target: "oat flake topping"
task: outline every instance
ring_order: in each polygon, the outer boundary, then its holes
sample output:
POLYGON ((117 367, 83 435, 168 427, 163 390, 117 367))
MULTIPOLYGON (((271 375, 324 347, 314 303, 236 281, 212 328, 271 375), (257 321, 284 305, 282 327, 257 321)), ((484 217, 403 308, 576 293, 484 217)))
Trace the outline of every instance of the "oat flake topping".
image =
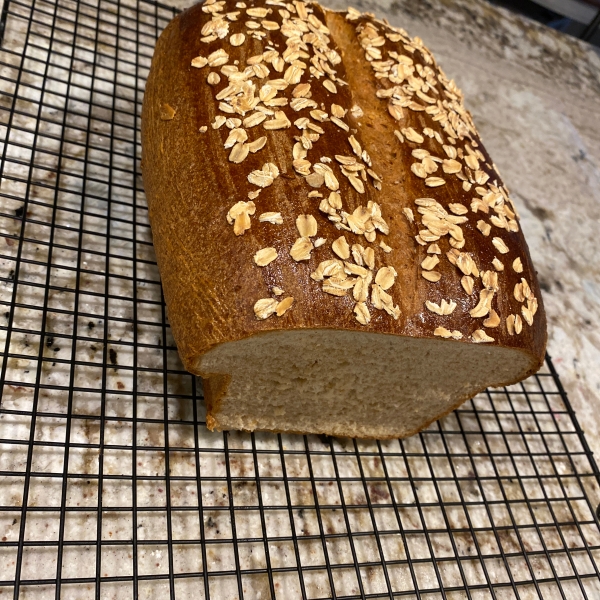
MULTIPOLYGON (((214 121, 199 128, 206 133, 209 125, 220 136, 232 168, 241 169, 250 156, 264 150, 270 144, 266 131, 294 130, 294 142, 288 165, 265 162, 261 168, 245 170, 248 201, 239 201, 228 210, 227 219, 237 237, 246 233, 251 227, 261 191, 277 184, 281 172, 294 174, 305 182, 307 198, 315 200, 315 214, 286 215, 274 210, 261 211, 257 221, 264 227, 295 221, 298 237, 288 250, 294 262, 310 261, 315 253, 321 260, 310 276, 328 296, 353 297, 356 322, 368 328, 374 310, 382 310, 396 320, 401 314, 391 295, 398 275, 392 265, 385 265, 385 256, 393 251, 384 239, 391 231, 378 202, 367 200, 350 212, 340 182, 345 181, 359 195, 365 195, 368 189, 381 190, 384 180, 361 145, 359 133, 349 128, 348 113, 358 120, 365 114, 359 105, 344 106, 340 90, 348 84, 339 77, 336 68, 342 59, 331 43, 329 29, 317 15, 314 6, 301 0, 290 3, 267 0, 267 7, 248 7, 245 2, 236 2, 236 11, 225 13, 225 1, 207 0, 201 9, 209 18, 202 27, 201 44, 222 40, 222 49, 189 58, 192 70, 212 87, 215 102, 214 121), (348 144, 335 155, 312 158, 320 137, 334 131, 347 135, 348 144), (343 234, 332 240, 316 235, 322 223, 329 222, 343 234), (246 57, 241 47, 252 37, 263 50, 246 57), (328 104, 318 105, 311 97, 317 87, 327 93, 328 104)), ((456 83, 448 79, 419 38, 410 38, 406 32, 349 8, 345 17, 355 28, 366 59, 379 83, 377 98, 386 104, 397 143, 414 158, 409 172, 422 187, 424 197, 401 209, 414 233, 423 285, 436 285, 443 279, 445 261, 456 267, 474 326, 471 331, 460 332, 436 325, 432 335, 457 340, 467 337, 477 344, 495 341, 482 328, 504 327, 510 335, 520 335, 524 323, 531 327, 538 303, 524 276, 508 295, 506 285, 507 272, 521 274, 525 271, 510 235, 519 231, 517 211, 489 158, 480 149, 477 132, 456 83), (476 264, 474 249, 484 239, 494 255, 490 264, 476 264), (513 312, 503 320, 493 308, 499 293, 507 297, 513 312), (445 205, 435 198, 437 188, 450 189, 453 201, 445 205), (504 270, 504 255, 513 269, 504 270)), ((280 301, 270 297, 257 300, 253 308, 257 319, 282 316, 294 305, 292 296, 280 301)), ((426 300, 427 311, 442 318, 467 305, 456 299, 426 300)), ((256 249, 253 260, 257 266, 268 270, 282 252, 270 247, 256 249)), ((161 119, 174 119, 175 109, 163 103, 161 119)), ((280 297, 284 290, 274 285, 270 293, 280 297)))

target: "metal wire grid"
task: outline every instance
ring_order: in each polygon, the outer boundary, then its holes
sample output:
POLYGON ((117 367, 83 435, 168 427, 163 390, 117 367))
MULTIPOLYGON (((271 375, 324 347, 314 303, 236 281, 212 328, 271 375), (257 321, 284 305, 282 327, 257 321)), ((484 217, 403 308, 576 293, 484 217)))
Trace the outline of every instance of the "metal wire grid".
POLYGON ((0 330, 5 349, 1 370, 0 435, 0 598, 211 598, 215 599, 316 598, 563 598, 600 598, 600 533, 592 506, 598 502, 598 471, 550 360, 539 375, 511 388, 489 390, 424 432, 404 441, 374 442, 282 435, 207 432, 199 383, 181 368, 166 319, 140 178, 139 118, 143 89, 157 35, 173 15, 172 10, 141 0, 6 0, 2 15, 3 49, 0 53, 0 236, 0 303, 5 307, 0 330))

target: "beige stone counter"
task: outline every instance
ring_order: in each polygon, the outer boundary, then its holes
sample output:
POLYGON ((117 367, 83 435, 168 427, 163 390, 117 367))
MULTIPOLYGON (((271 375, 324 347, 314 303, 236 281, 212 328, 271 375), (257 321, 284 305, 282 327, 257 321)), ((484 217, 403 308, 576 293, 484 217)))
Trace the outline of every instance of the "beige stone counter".
MULTIPOLYGON (((143 2, 102 0, 115 12, 104 14, 107 33, 93 29, 96 17, 91 0, 85 1, 92 29, 80 28, 77 55, 95 63, 97 94, 93 108, 85 87, 89 73, 63 56, 53 59, 66 67, 46 78, 47 89, 60 90, 69 77, 71 100, 49 94, 39 119, 37 97, 26 85, 42 81, 31 73, 23 74, 19 95, 33 94, 12 121, 14 136, 7 164, 14 176, 29 176, 28 129, 44 133, 25 221, 18 217, 27 190, 17 182, 3 179, 0 231, 2 242, 0 301, 9 306, 17 285, 0 425, 0 457, 0 582, 12 581, 22 540, 21 580, 43 579, 47 584, 23 586, 19 598, 54 598, 56 573, 72 581, 61 589, 60 598, 133 598, 134 579, 140 600, 168 598, 171 574, 176 600, 198 600, 209 577, 211 599, 239 599, 235 568, 243 570, 244 599, 270 598, 266 551, 278 598, 301 598, 295 564, 305 579, 308 597, 330 597, 323 556, 336 566, 337 596, 360 597, 359 579, 365 593, 405 592, 449 588, 448 598, 463 598, 467 584, 473 598, 580 598, 584 575, 587 598, 600 598, 597 553, 590 559, 589 547, 600 548, 598 527, 591 513, 600 498, 594 475, 550 377, 533 378, 507 396, 501 390, 479 397, 420 435, 383 443, 284 436, 211 433, 198 424, 205 416, 195 399, 195 380, 182 371, 165 320, 136 159, 135 111, 144 86, 131 75, 149 61, 156 27, 154 7, 143 2), (121 12, 120 42, 125 60, 141 47, 145 54, 139 64, 114 60, 116 6, 121 12), (116 69, 124 82, 116 111, 111 81, 116 69), (133 43, 141 5, 147 37, 133 43), (11 279, 19 247, 24 267, 11 279), (49 254, 47 238, 53 230, 55 248, 49 254), (60 148, 51 136, 63 136, 68 141, 60 148), (70 192, 54 195, 57 181, 70 192), (94 553, 97 538, 102 538, 102 554, 94 553), (39 307, 49 307, 42 327, 39 307), (268 507, 261 522, 258 502, 268 507), (387 583, 379 561, 387 561, 387 583)), ((600 221, 600 59, 588 46, 475 0, 398 0, 359 5, 422 37, 447 72, 459 83, 485 142, 514 196, 544 291, 549 321, 549 350, 592 449, 600 456, 600 257, 597 228, 600 221)), ((10 29, 11 51, 23 44, 26 20, 10 29)), ((27 51, 44 58, 46 26, 40 27, 39 47, 27 51)), ((52 3, 36 0, 39 19, 46 19, 52 3)), ((6 118, 11 94, 0 95, 0 115, 6 118)), ((71 21, 63 21, 61 34, 69 48, 71 21)), ((15 78, 16 72, 2 66, 0 73, 15 78)), ((438 590, 420 596, 438 600, 438 590)), ((2 597, 14 594, 5 582, 2 597)))

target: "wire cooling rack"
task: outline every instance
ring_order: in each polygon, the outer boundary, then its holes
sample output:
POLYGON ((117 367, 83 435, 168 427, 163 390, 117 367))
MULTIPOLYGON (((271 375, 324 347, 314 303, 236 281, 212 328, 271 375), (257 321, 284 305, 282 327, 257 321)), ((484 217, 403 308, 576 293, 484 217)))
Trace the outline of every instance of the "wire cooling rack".
POLYGON ((5 350, 0 376, 0 598, 131 599, 232 599, 380 598, 461 599, 600 598, 600 532, 593 508, 598 503, 598 471, 550 360, 538 375, 510 388, 489 390, 425 431, 407 440, 379 442, 267 434, 213 433, 206 431, 200 384, 181 367, 169 329, 156 268, 140 175, 140 107, 155 40, 174 12, 143 0, 6 0, 2 14, 0 64, 0 332, 5 350))

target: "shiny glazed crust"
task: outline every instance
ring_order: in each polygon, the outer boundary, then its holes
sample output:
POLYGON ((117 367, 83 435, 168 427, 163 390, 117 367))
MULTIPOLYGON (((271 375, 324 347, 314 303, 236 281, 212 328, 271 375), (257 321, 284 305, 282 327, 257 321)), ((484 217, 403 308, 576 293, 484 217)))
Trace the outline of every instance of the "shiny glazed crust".
POLYGON ((173 334, 186 369, 200 375, 199 358, 216 345, 279 329, 332 328, 431 338, 450 337, 445 343, 483 343, 519 349, 532 358, 532 373, 542 365, 546 343, 546 320, 538 282, 513 204, 463 105, 461 92, 448 80, 421 41, 366 14, 328 12, 315 3, 252 2, 245 8, 230 0, 191 7, 172 21, 158 40, 146 88, 142 118, 143 176, 156 253, 173 334), (245 110, 234 85, 229 96, 225 90, 250 63, 259 66, 249 78, 255 98, 271 80, 292 80, 285 89, 277 89, 275 107, 260 99, 257 106, 272 112, 259 125, 244 127, 244 119, 261 110, 245 110), (340 281, 332 281, 318 269, 325 261, 343 260, 331 245, 343 235, 350 246, 373 248, 373 265, 367 265, 359 250, 341 263, 340 281), (366 299, 357 297, 352 286, 341 296, 327 292, 346 281, 368 278, 366 299), (372 171, 358 184, 343 172, 340 157, 372 171), (256 265, 255 254, 264 248, 274 248, 278 257, 264 266, 256 265), (308 260, 291 251, 303 234, 310 250, 308 260), (343 208, 324 212, 322 202, 338 193, 343 208), (306 131, 319 139, 304 140, 308 165, 296 162, 306 131), (262 213, 281 213, 282 225, 258 219, 262 213), (294 299, 282 316, 271 313, 285 297, 294 299), (296 111, 291 102, 302 96, 314 102, 296 111), (312 236, 312 220, 296 224, 301 214, 313 216, 318 231, 312 236), (521 333, 515 333, 514 317, 521 321, 521 333), (297 85, 310 82, 309 96, 297 85), (306 66, 291 73, 295 60, 306 66), (274 176, 267 187, 261 187, 265 176, 274 176), (252 143, 261 148, 254 152, 243 146, 252 143), (392 299, 382 301, 379 292, 384 290, 392 299), (360 146, 358 153, 349 140, 351 135, 360 146), (335 181, 322 175, 330 168, 335 181), (290 39, 298 56, 290 56, 290 39))

